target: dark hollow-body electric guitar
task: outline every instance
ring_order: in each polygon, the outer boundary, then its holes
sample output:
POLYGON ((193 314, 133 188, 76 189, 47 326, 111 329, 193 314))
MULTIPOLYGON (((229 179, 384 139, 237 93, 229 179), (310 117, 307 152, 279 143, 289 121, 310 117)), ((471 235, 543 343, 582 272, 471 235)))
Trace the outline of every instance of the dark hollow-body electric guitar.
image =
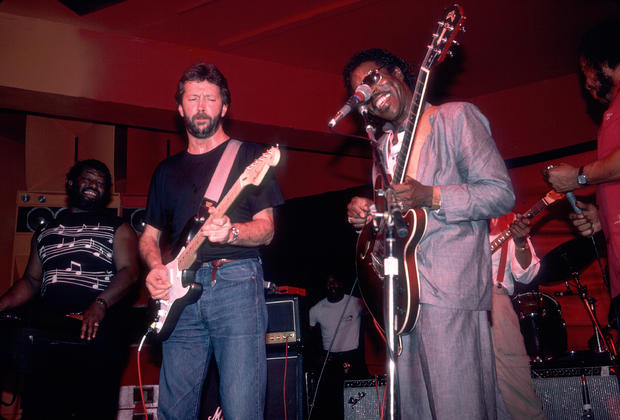
MULTIPOLYGON (((408 334, 415 328, 419 313, 419 280, 415 250, 426 232, 427 214, 424 209, 416 208, 407 210, 403 217, 406 223, 408 232, 404 237, 395 237, 393 252, 398 264, 393 296, 395 309, 394 330, 395 334, 408 334)), ((465 18, 460 5, 454 5, 446 10, 432 39, 417 78, 400 151, 397 157, 393 179, 393 184, 399 184, 405 181, 412 151, 413 142, 422 111, 431 69, 436 63, 443 61, 451 46, 458 31, 462 29, 465 18)), ((356 249, 357 266, 361 295, 369 311, 379 326, 384 327, 385 293, 384 281, 385 275, 385 257, 384 246, 386 234, 385 224, 382 220, 377 223, 370 223, 365 226, 358 238, 356 249)), ((382 182, 379 178, 375 183, 375 204, 378 212, 384 212, 386 209, 382 182)))

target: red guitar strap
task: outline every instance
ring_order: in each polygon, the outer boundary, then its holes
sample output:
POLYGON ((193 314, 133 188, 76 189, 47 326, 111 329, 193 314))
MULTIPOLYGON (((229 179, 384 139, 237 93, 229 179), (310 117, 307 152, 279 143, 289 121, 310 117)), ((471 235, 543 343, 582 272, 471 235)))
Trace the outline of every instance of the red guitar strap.
POLYGON ((502 288, 502 283, 504 278, 506 265, 507 261, 507 257, 508 251, 507 253, 508 241, 501 246, 501 250, 500 261, 497 274, 497 286, 498 288, 502 288))

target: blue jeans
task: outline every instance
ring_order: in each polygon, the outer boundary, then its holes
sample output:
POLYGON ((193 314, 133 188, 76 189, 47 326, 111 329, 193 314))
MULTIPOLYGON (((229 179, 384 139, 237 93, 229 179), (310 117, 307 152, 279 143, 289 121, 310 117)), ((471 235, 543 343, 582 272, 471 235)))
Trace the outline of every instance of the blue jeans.
POLYGON ((160 419, 183 420, 196 419, 199 415, 201 394, 211 356, 215 356, 220 376, 220 398, 224 419, 229 420, 240 420, 263 419, 266 388, 266 360, 265 337, 267 325, 267 312, 264 297, 262 268, 258 259, 247 259, 227 263, 217 269, 215 285, 211 284, 212 267, 201 268, 197 271, 195 281, 203 285, 203 291, 199 300, 185 308, 173 332, 163 344, 163 360, 160 375, 158 414, 160 419))

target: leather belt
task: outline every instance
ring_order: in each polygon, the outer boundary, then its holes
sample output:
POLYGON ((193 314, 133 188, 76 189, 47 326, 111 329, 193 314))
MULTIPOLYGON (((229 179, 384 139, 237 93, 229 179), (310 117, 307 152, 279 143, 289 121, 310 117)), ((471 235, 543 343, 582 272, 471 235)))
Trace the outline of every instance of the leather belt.
POLYGON ((239 259, 232 259, 220 258, 222 259, 217 259, 206 262, 201 265, 204 267, 212 266, 211 279, 211 286, 214 286, 216 283, 216 275, 218 268, 219 268, 225 264, 241 260, 239 259))

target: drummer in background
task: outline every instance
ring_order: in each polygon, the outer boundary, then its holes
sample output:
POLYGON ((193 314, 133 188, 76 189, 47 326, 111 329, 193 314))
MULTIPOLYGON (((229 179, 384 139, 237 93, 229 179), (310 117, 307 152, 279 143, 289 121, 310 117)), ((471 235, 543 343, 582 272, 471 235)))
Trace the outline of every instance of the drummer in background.
POLYGON ((510 295, 514 294, 515 282, 529 284, 539 271, 540 263, 529 238, 530 226, 530 219, 514 213, 509 213, 498 218, 490 220, 489 232, 489 241, 494 241, 505 229, 510 229, 513 238, 507 241, 492 254, 493 280, 493 292, 491 317, 493 346, 495 356, 498 384, 507 413, 503 412, 499 403, 499 418, 526 419, 547 419, 542 409, 542 404, 536 394, 530 371, 529 359, 521 332, 518 318, 512 305, 510 295))

